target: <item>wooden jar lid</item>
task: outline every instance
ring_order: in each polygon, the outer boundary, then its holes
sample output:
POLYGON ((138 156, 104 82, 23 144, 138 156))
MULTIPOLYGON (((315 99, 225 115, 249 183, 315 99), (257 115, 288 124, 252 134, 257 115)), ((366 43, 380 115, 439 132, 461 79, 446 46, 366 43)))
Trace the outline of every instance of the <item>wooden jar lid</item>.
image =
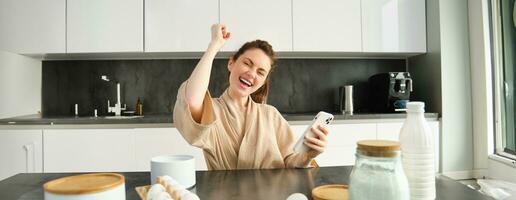
POLYGON ((312 198, 315 200, 348 200, 348 187, 347 185, 337 184, 334 184, 330 185, 325 185, 317 187, 312 190, 312 198))
POLYGON ((122 175, 114 173, 95 173, 91 174, 87 174, 72 176, 65 177, 53 180, 48 182, 43 185, 44 191, 55 194, 70 195, 88 194, 101 192, 109 190, 117 187, 125 183, 125 179, 122 175))
POLYGON ((362 140, 357 142, 357 150, 361 152, 363 154, 367 156, 382 157, 393 157, 397 155, 395 152, 400 150, 400 143, 396 141, 384 140, 362 140))

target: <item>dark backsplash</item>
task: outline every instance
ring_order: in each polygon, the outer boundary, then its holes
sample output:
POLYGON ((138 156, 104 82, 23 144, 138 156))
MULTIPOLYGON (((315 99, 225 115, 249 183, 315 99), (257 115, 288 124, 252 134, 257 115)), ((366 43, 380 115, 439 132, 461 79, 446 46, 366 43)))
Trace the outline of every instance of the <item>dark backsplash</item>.
MULTIPOLYGON (((44 61, 42 77, 42 112, 44 116, 73 116, 73 104, 79 104, 79 116, 93 116, 93 109, 97 109, 100 116, 107 114, 107 100, 109 99, 112 107, 116 100, 116 81, 121 83, 122 103, 127 104, 128 110, 134 110, 138 96, 143 102, 145 114, 156 114, 171 113, 180 84, 187 79, 197 63, 197 59, 179 59, 174 60, 110 60, 74 61, 44 61), (110 83, 100 79, 101 75, 106 75, 111 79, 110 83)), ((330 112, 338 112, 338 87, 350 84, 354 85, 354 105, 355 113, 362 112, 368 112, 368 94, 367 79, 372 75, 379 73, 393 71, 405 71, 405 60, 399 59, 283 59, 278 61, 278 67, 271 77, 271 87, 268 103, 274 106, 283 113, 314 113, 322 110, 330 112)), ((228 76, 227 65, 227 59, 215 59, 213 67, 209 89, 213 97, 218 97, 226 89, 228 76)))

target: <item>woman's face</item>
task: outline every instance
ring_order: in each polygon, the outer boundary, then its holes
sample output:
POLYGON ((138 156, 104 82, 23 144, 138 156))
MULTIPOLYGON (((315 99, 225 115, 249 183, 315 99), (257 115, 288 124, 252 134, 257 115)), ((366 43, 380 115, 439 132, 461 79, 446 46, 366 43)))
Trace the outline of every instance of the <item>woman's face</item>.
POLYGON ((271 68, 271 60, 261 49, 255 48, 247 50, 235 60, 230 59, 228 64, 228 68, 230 72, 229 83, 230 81, 230 88, 233 93, 241 97, 247 96, 251 94, 260 88, 265 82, 269 72, 271 68))

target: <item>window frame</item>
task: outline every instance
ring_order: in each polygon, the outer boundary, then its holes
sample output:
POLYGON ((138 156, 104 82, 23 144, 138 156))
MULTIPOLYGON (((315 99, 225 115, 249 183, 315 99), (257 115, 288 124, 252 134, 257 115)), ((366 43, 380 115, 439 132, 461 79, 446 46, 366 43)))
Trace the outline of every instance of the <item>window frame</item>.
POLYGON ((503 42, 500 6, 499 1, 501 0, 491 0, 490 3, 491 42, 491 52, 493 76, 493 88, 494 92, 493 96, 494 104, 495 129, 494 134, 494 154, 513 160, 516 160, 516 155, 505 152, 504 147, 504 131, 506 131, 506 115, 505 104, 503 96, 506 96, 505 90, 508 86, 503 81, 503 49, 503 42))

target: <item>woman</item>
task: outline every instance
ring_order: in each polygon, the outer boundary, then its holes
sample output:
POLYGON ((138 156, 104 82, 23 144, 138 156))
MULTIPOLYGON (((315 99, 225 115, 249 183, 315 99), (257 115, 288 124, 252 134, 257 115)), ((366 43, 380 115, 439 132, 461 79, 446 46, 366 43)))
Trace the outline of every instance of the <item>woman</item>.
POLYGON ((219 98, 212 98, 207 90, 213 61, 216 54, 230 37, 230 33, 224 25, 216 24, 211 27, 212 37, 208 48, 188 79, 179 88, 173 116, 175 125, 187 142, 192 145, 203 149, 208 169, 213 170, 242 169, 277 168, 307 167, 316 156, 323 152, 326 146, 326 136, 329 132, 323 127, 313 128, 312 130, 318 137, 306 137, 304 142, 311 149, 307 152, 300 154, 293 152, 295 138, 287 122, 273 106, 265 104, 268 92, 270 75, 274 68, 275 55, 271 46, 266 41, 256 40, 245 44, 230 59, 228 63, 229 77, 229 86, 219 98))

